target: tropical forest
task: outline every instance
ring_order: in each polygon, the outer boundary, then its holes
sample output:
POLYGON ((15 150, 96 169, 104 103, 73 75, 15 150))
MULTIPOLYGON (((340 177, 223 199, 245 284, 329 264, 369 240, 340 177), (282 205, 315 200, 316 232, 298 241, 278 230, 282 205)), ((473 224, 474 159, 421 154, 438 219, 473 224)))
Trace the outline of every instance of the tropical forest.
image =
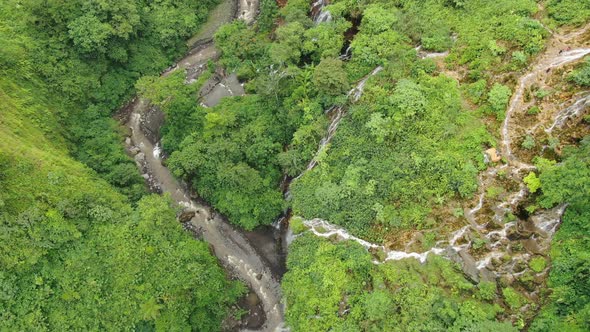
POLYGON ((427 332, 590 331, 590 0, 0 0, 0 331, 114 331, 427 332))

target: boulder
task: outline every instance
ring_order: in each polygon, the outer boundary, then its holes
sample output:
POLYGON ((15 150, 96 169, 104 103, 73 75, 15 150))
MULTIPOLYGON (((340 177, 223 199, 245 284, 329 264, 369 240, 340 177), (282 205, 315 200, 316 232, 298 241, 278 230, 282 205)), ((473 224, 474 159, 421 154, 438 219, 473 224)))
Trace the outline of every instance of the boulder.
POLYGON ((138 152, 140 153, 136 154, 134 158, 136 162, 141 163, 145 161, 145 154, 142 152, 138 152))
POLYGON ((473 283, 479 283, 480 279, 480 272, 476 265, 476 263, 472 256, 464 250, 456 251, 452 247, 448 247, 446 250, 447 257, 460 265, 463 272, 473 283))
POLYGON ((501 161, 501 157, 498 153, 496 149, 497 148, 491 148, 485 151, 490 161, 495 163, 501 161))
POLYGON ((129 151, 130 154, 134 156, 138 154, 140 151, 140 149, 138 147, 134 146, 132 147, 130 147, 128 151, 129 151))
POLYGON ((487 268, 484 268, 480 270, 480 280, 482 281, 491 282, 495 282, 496 280, 496 274, 492 271, 487 268))
POLYGON ((140 121, 140 128, 141 130, 152 144, 157 143, 160 139, 160 129, 164 121, 165 114, 157 107, 149 107, 145 112, 141 114, 140 121))
POLYGON ((506 287, 510 286, 514 283, 515 279, 513 275, 509 274, 505 274, 500 277, 500 284, 502 287, 506 287))
POLYGON ((184 209, 178 216, 179 221, 184 223, 190 221, 195 215, 195 211, 191 209, 184 209))

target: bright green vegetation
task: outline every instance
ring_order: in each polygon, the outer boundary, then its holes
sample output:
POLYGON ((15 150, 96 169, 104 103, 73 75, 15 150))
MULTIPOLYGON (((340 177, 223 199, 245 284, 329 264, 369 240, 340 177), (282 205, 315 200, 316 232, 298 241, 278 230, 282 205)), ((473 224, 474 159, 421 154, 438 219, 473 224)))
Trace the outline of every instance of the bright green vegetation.
POLYGON ((590 214, 590 207, 588 203, 590 199, 590 136, 586 136, 578 148, 571 148, 564 152, 564 160, 557 164, 542 160, 538 161, 542 194, 538 199, 540 206, 547 208, 562 202, 568 202, 568 206, 561 225, 554 238, 551 250, 551 257, 552 261, 549 281, 549 285, 552 291, 549 296, 551 301, 546 305, 532 325, 531 331, 587 331, 590 327, 590 299, 588 295, 590 287, 590 243, 588 238, 590 214))
POLYGON ((476 175, 483 165, 481 147, 491 139, 474 114, 462 109, 457 82, 443 75, 435 77, 423 74, 413 79, 404 79, 395 84, 390 83, 393 78, 382 75, 366 88, 363 101, 350 109, 350 116, 341 123, 337 135, 329 147, 329 153, 319 160, 320 166, 307 174, 293 185, 293 208, 296 213, 308 218, 319 217, 344 226, 349 230, 367 237, 371 237, 370 227, 375 224, 390 228, 427 227, 429 222, 438 222, 427 218, 433 204, 442 204, 452 196, 469 197, 477 187, 476 175))
POLYGON ((370 254, 358 244, 351 242, 333 244, 329 241, 306 234, 296 240, 290 248, 288 263, 289 273, 283 278, 283 287, 288 308, 287 323, 296 331, 491 331, 517 331, 512 325, 495 321, 495 316, 504 310, 493 302, 499 299, 495 284, 485 282, 475 286, 465 279, 459 268, 443 258, 431 256, 424 265, 413 259, 389 262, 379 265, 372 264, 370 254))
POLYGON ((546 266, 546 262, 545 258, 541 257, 536 257, 532 259, 531 260, 529 264, 531 268, 533 271, 538 273, 544 270, 546 266))
POLYGON ((497 115, 498 120, 502 120, 504 117, 504 113, 510 99, 512 92, 509 88, 501 84, 495 83, 491 89, 488 95, 488 102, 489 100, 491 110, 497 115))
POLYGON ((214 108, 205 108, 197 104, 196 91, 199 86, 185 85, 183 74, 179 73, 165 78, 147 77, 138 82, 139 91, 161 108, 169 118, 162 130, 163 135, 162 140, 164 148, 174 152, 168 162, 170 169, 178 176, 190 180, 199 195, 209 201, 232 221, 247 229, 251 229, 260 224, 270 224, 283 209, 284 205, 282 195, 278 188, 282 175, 278 158, 287 139, 285 133, 289 131, 287 115, 276 112, 276 100, 254 95, 238 98, 227 99, 214 108))
MULTIPOLYGON (((53 1, 4 1, 0 8, 0 189, 0 330, 13 331, 115 331, 150 330, 169 331, 171 326, 180 330, 218 331, 229 307, 244 290, 243 285, 229 281, 206 244, 192 238, 176 220, 176 209, 167 197, 142 196, 145 190, 133 162, 125 155, 113 121, 109 119, 111 109, 120 103, 145 65, 155 65, 150 71, 160 70, 165 62, 145 57, 141 66, 140 57, 158 56, 157 48, 150 46, 155 40, 143 41, 137 36, 148 33, 145 19, 175 26, 182 30, 181 24, 154 14, 148 15, 142 2, 122 1, 115 2, 53 1), (73 156, 90 165, 92 169, 75 160, 73 156), (147 52, 137 56, 137 47, 147 52)), ((200 21, 179 3, 160 2, 152 5, 176 8, 193 20, 192 27, 200 21)), ((176 29, 159 37, 169 46, 176 29)), ((151 38, 166 32, 155 29, 151 38)))
MULTIPOLYGON (((91 170, 70 158, 52 127, 55 123, 50 110, 42 115, 42 122, 33 114, 49 105, 32 100, 27 88, 1 79, 0 154, 0 264, 3 268, 0 274, 0 330, 129 330, 139 326, 166 331, 170 325, 182 328, 193 327, 199 330, 217 331, 228 307, 242 291, 241 285, 226 281, 223 271, 204 243, 193 239, 175 219, 175 210, 167 199, 156 196, 144 196, 133 210, 126 199, 91 170)), ((43 100, 43 91, 37 90, 37 100, 43 100)))
POLYGON ((134 82, 143 75, 157 73, 171 64, 186 48, 184 42, 199 27, 216 1, 164 1, 148 3, 132 0, 99 2, 69 1, 65 4, 61 1, 28 1, 24 2, 9 0, 0 5, 0 23, 2 47, 0 60, 4 67, 19 71, 23 75, 34 75, 40 77, 51 92, 61 98, 55 98, 58 120, 65 130, 71 154, 91 168, 135 202, 144 193, 143 180, 136 171, 135 166, 125 155, 121 147, 120 135, 115 132, 116 124, 109 116, 127 99, 132 96, 134 82))
POLYGON ((283 200, 280 191, 276 189, 281 177, 277 156, 281 152, 283 139, 277 129, 282 127, 280 118, 264 111, 274 106, 255 96, 249 96, 238 99, 227 100, 216 107, 207 111, 202 125, 181 143, 181 152, 175 152, 170 159, 170 167, 176 175, 190 178, 199 194, 210 201, 233 221, 247 229, 251 229, 258 225, 271 223, 283 207, 283 200))
MULTIPOLYGON (((401 1, 366 3, 335 1, 329 8, 335 21, 310 27, 304 17, 294 14, 299 2, 291 0, 281 12, 285 22, 275 42, 288 49, 285 54, 303 54, 303 59, 289 58, 277 53, 274 65, 283 63, 292 71, 293 64, 322 65, 297 40, 311 30, 334 29, 347 24, 341 20, 361 19, 359 30, 352 41, 352 59, 342 65, 349 78, 349 86, 378 65, 385 67, 382 72, 368 81, 362 98, 356 103, 346 103, 348 114, 340 124, 332 142, 319 153, 317 167, 292 184, 294 214, 309 218, 319 217, 341 225, 354 234, 378 240, 400 229, 433 227, 445 223, 448 215, 437 214, 450 202, 463 198, 471 198, 477 186, 475 177, 483 167, 482 151, 495 142, 488 129, 496 133, 497 124, 484 126, 482 120, 501 122, 512 93, 512 84, 495 82, 494 75, 522 70, 543 47, 547 32, 533 16, 537 13, 537 3, 533 1, 501 1, 492 3, 479 1, 401 1), (413 48, 417 43, 427 50, 451 52, 444 60, 417 60, 413 48), (453 79, 459 72, 461 76, 459 83, 453 79)), ((296 331, 340 330, 357 331, 465 330, 470 331, 514 330, 523 327, 536 309, 516 288, 506 287, 498 289, 495 283, 470 284, 448 261, 433 256, 424 266, 413 260, 373 265, 369 254, 352 243, 334 243, 303 234, 292 245, 283 284, 287 305, 287 323, 296 331), (525 304, 531 304, 530 311, 524 314, 518 311, 525 304), (514 327, 509 322, 499 323, 510 315, 515 318, 514 327)), ((224 53, 226 63, 248 73, 255 72, 257 68, 248 68, 248 53, 234 54, 224 53)), ((539 272, 546 268, 545 258, 532 259, 531 270, 539 272)), ((526 178, 532 192, 539 191, 539 180, 534 173, 526 178)), ((487 198, 497 197, 508 189, 499 186, 489 188, 487 198)), ((529 150, 537 144, 532 137, 521 142, 529 150)), ((338 71, 332 70, 334 79, 325 79, 329 82, 340 82, 338 71)), ((293 225, 296 232, 302 232, 301 222, 295 219, 293 225)), ((287 152, 300 151, 300 147, 292 144, 287 152)), ((486 242, 475 239, 473 245, 483 247, 486 242)), ((582 68, 573 74, 580 82, 582 68)), ((588 292, 585 288, 574 293, 579 296, 588 292)), ((321 50, 330 50, 329 43, 321 50)), ((285 168, 288 173, 297 168, 285 168)), ((579 237, 572 242, 580 243, 579 237)))
POLYGON ((546 6, 549 16, 549 17, 559 25, 581 25, 587 22, 590 17, 590 5, 587 1, 571 0, 548 0, 546 6))
POLYGON ((362 16, 359 32, 352 42, 352 60, 344 66, 350 77, 357 78, 377 65, 385 65, 383 72, 368 82, 362 100, 349 108, 350 116, 343 120, 333 141, 319 156, 319 167, 305 175, 293 185, 293 208, 295 213, 308 218, 320 217, 344 226, 355 234, 379 239, 375 229, 386 232, 399 228, 420 228, 431 227, 442 222, 432 211, 451 200, 471 196, 477 187, 476 174, 483 168, 482 149, 495 143, 481 121, 482 114, 492 114, 501 120, 512 92, 508 86, 486 82, 495 73, 521 68, 528 58, 541 50, 546 33, 540 24, 530 17, 537 10, 533 1, 500 1, 491 6, 475 1, 456 3, 433 1, 410 1, 372 4, 367 6, 341 1, 329 7, 336 22, 317 26, 336 24, 343 18, 362 16), (438 51, 451 50, 445 61, 449 69, 466 68, 468 72, 462 85, 437 70, 432 60, 418 60, 412 47, 420 43, 424 49, 438 51), (463 101, 465 97, 480 107, 480 112, 469 110, 463 101), (453 41, 454 32, 458 40, 453 41))
POLYGON ((587 57, 583 63, 569 75, 568 79, 572 82, 580 86, 585 87, 590 86, 590 57, 587 57))
MULTIPOLYGON (((161 79, 158 74, 186 50, 186 40, 196 33, 217 1, 112 1, 7 0, 0 3, 0 280, 0 330, 181 330, 218 331, 230 305, 244 292, 243 284, 229 281, 206 244, 189 236, 175 219, 176 210, 168 197, 148 196, 133 161, 123 152, 120 129, 110 115, 137 91, 166 113, 162 141, 170 169, 237 225, 247 229, 272 222, 289 204, 294 210, 292 230, 300 235, 291 246, 283 288, 287 304, 287 322, 293 331, 513 331, 524 326, 537 307, 521 294, 519 285, 500 287, 491 281, 473 285, 452 262, 433 255, 424 265, 412 259, 375 265, 371 254, 353 242, 335 243, 306 234, 302 218, 322 217, 363 237, 379 242, 405 230, 428 229, 444 230, 445 223, 462 222, 464 200, 473 198, 479 172, 485 168, 482 151, 495 145, 497 130, 513 90, 513 80, 543 48, 548 32, 537 19, 540 6, 546 8, 549 25, 583 25, 590 17, 589 3, 575 0, 513 0, 416 0, 370 1, 333 0, 328 8, 334 20, 315 25, 309 17, 309 0, 291 0, 280 10, 273 0, 262 1, 259 19, 252 27, 238 21, 222 26, 214 36, 222 57, 195 84, 185 85, 182 71, 161 79), (237 73, 248 95, 230 98, 211 108, 202 107, 196 93, 217 67, 237 73), (301 174, 314 156, 331 118, 325 113, 335 105, 346 112, 332 141, 317 154, 317 166, 292 184, 292 201, 284 202, 280 186, 285 175, 292 178, 301 174), (348 91, 379 65, 384 70, 369 79, 358 102, 347 96, 348 91), (420 51, 449 52, 445 58, 420 59, 415 47, 421 45, 420 51), (351 44, 352 58, 342 62, 338 57, 351 44)), ((539 256, 529 262, 532 273, 551 267, 548 301, 530 327, 531 331, 590 330, 588 218, 590 137, 578 147, 565 151, 560 163, 544 160, 524 180, 535 200, 526 209, 550 208, 565 201, 569 205, 552 247, 551 261, 539 256)), ((576 67, 567 79, 581 87, 590 86, 588 61, 576 67)), ((498 199, 511 188, 503 183, 487 188, 486 199, 498 199)), ((527 135, 520 147, 531 150, 545 143, 527 135)), ((422 245, 425 250, 436 244, 437 233, 425 232, 422 245)), ((195 38, 209 37, 219 22, 210 23, 195 38)), ((472 240, 476 253, 487 245, 483 237, 472 240)), ((535 98, 551 98, 552 90, 535 90, 535 98)), ((531 272, 519 278, 519 282, 532 282, 531 272)))
POLYGON ((323 111, 334 105, 343 105, 351 115, 342 122, 334 140, 318 157, 320 166, 293 185, 293 206, 295 213, 308 217, 322 217, 346 226, 356 233, 369 236, 374 226, 389 228, 428 227, 440 221, 431 215, 432 207, 456 198, 469 197, 476 188, 476 175, 483 166, 482 150, 494 142, 481 121, 481 116, 490 113, 501 119, 511 91, 508 87, 488 82, 492 74, 522 68, 530 57, 542 49, 546 30, 531 17, 538 10, 534 1, 501 1, 489 6, 477 1, 462 3, 411 1, 369 4, 338 1, 328 7, 335 19, 315 26, 308 16, 309 2, 292 0, 279 10, 263 1, 260 21, 251 28, 240 22, 225 25, 216 33, 215 42, 222 55, 219 62, 226 70, 237 72, 249 96, 224 102, 210 110, 200 107, 193 91, 167 79, 152 78, 141 90, 160 96, 173 96, 173 101, 162 107, 168 116, 163 139, 164 147, 171 155, 169 163, 175 174, 191 182, 196 191, 237 224, 247 228, 270 223, 282 210, 279 187, 282 173, 294 177, 300 174, 314 154, 327 125, 323 111), (433 60, 418 60, 413 46, 418 43, 428 50, 442 51, 452 49, 446 63, 450 69, 466 68, 468 72, 464 86, 438 70, 433 60), (356 81, 378 66, 383 65, 386 69, 367 84, 365 96, 355 105, 349 105, 345 94, 356 81), (352 59, 345 63, 336 59, 345 45, 344 31, 351 28, 353 20, 360 21, 359 31, 352 40, 352 59), (279 16, 282 20, 272 35, 268 33, 268 19, 279 16), (469 110, 462 100, 462 93, 467 94, 480 111, 469 110))

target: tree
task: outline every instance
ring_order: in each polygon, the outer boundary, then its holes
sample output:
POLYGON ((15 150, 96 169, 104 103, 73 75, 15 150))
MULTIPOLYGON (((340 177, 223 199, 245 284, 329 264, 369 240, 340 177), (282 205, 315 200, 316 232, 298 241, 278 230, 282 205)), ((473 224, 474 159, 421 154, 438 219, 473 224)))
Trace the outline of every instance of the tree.
POLYGON ((351 27, 350 21, 342 20, 336 20, 335 22, 323 23, 306 30, 304 34, 305 36, 303 47, 306 53, 311 53, 313 61, 320 61, 326 58, 335 58, 339 56, 344 44, 344 32, 351 27))
POLYGON ((541 183, 539 179, 535 173, 534 172, 530 172, 523 180, 531 193, 535 193, 541 187, 541 183))
POLYGON ((339 95, 344 93, 349 90, 349 85, 346 73, 342 66, 342 61, 336 59, 328 58, 321 61, 315 68, 313 74, 312 81, 317 91, 323 94, 333 96, 339 95))
POLYGON ((69 35, 76 46, 78 46, 82 53, 90 53, 95 52, 104 53, 109 39, 113 33, 112 28, 108 23, 101 22, 96 16, 90 15, 84 15, 71 22, 68 26, 69 30, 69 35))
POLYGON ((293 22, 280 27, 276 29, 277 42, 272 44, 269 51, 270 56, 273 62, 279 64, 294 64, 298 63, 302 55, 304 31, 305 30, 302 24, 298 22, 293 22))
POLYGON ((396 13, 396 9, 387 9, 383 8, 381 4, 371 4, 364 10, 360 29, 362 33, 370 35, 375 35, 390 30, 397 20, 396 13))

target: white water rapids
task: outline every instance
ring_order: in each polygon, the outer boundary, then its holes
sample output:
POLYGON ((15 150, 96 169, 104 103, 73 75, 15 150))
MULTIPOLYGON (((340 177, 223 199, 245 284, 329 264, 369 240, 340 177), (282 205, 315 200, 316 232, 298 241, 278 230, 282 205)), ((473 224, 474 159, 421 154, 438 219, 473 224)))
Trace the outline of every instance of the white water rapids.
POLYGON ((568 120, 579 116, 586 110, 584 109, 590 108, 590 93, 586 92, 585 95, 578 99, 575 103, 570 106, 559 111, 555 118, 554 122, 549 128, 545 129, 545 133, 551 134, 555 128, 560 129, 565 125, 568 120))

